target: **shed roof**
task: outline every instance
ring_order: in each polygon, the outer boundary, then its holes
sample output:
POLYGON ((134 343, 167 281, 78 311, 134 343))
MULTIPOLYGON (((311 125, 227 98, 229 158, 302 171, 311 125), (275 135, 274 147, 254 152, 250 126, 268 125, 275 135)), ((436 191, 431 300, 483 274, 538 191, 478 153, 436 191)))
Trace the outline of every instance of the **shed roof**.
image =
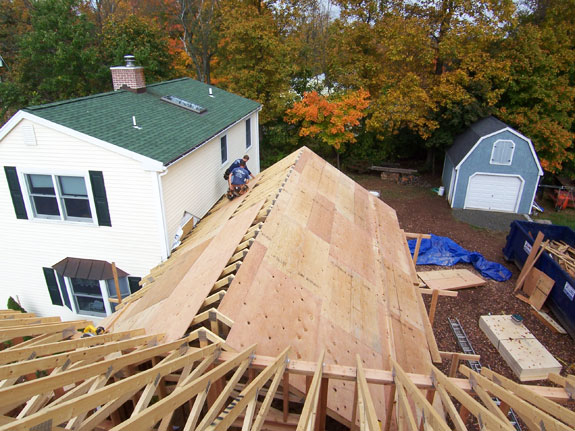
MULTIPOLYGON (((91 280, 107 280, 113 278, 113 273, 112 264, 106 261, 90 259, 84 259, 68 257, 53 265, 52 268, 58 272, 62 276, 73 278, 79 278, 91 280)), ((128 273, 116 267, 118 277, 124 277, 128 276, 128 273)))
POLYGON ((50 121, 168 165, 207 141, 235 123, 261 107, 259 103, 189 78, 183 78, 165 82, 148 85, 145 93, 136 93, 126 90, 122 90, 38 106, 27 107, 24 111, 50 121), (203 107, 206 111, 199 114, 162 100, 163 96, 173 96, 203 107), (213 97, 208 94, 212 87, 213 97), (138 127, 133 126, 134 118, 138 127))
POLYGON ((505 123, 493 116, 489 116, 474 123, 465 131, 456 137, 452 146, 447 150, 447 154, 454 166, 457 166, 464 158, 478 141, 483 137, 504 129, 510 127, 505 123))

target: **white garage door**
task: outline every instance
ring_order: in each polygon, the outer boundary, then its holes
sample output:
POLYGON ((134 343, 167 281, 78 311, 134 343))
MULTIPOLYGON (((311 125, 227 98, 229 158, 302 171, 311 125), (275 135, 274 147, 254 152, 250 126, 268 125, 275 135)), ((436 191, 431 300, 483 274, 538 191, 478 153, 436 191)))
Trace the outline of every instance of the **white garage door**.
POLYGON ((517 176, 508 176, 485 174, 476 174, 470 178, 465 203, 465 208, 490 210, 495 211, 516 212, 519 200, 523 182, 521 178, 517 176))

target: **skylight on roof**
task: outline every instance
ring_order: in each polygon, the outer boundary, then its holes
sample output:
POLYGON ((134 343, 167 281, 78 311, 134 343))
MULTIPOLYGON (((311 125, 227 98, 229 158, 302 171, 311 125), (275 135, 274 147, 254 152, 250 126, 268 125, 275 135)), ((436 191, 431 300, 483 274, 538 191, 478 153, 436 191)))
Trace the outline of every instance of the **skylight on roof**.
POLYGON ((200 114, 206 111, 206 108, 191 102, 182 99, 174 96, 169 95, 161 98, 162 100, 175 105, 191 111, 200 114))

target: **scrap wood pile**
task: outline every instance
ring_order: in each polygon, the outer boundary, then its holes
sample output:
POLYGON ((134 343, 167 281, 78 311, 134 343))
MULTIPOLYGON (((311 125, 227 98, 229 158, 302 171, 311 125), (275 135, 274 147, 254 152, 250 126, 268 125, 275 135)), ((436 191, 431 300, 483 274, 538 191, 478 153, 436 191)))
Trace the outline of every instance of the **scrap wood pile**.
POLYGON ((568 244, 563 241, 551 240, 547 240, 542 243, 542 246, 559 265, 559 266, 573 277, 575 277, 575 249, 568 244))
MULTIPOLYGON (((403 429, 465 430, 479 425, 488 429, 514 430, 504 411, 511 407, 529 428, 567 430, 575 428, 575 413, 560 405, 571 398, 575 377, 549 376, 560 387, 542 387, 517 384, 487 369, 478 374, 463 365, 458 368, 464 379, 448 377, 433 367, 430 375, 409 374, 393 359, 390 370, 365 369, 358 355, 354 367, 324 364, 325 351, 313 362, 290 360, 290 347, 273 357, 254 354, 255 344, 237 352, 221 342, 211 343, 204 328, 176 341, 161 344, 162 335, 147 335, 141 330, 79 338, 86 321, 60 322, 55 318, 47 323, 34 315, 0 310, 0 339, 5 347, 0 354, 0 430, 50 430, 54 429, 97 430, 149 429, 224 430, 233 427, 257 431, 261 429, 325 429, 329 384, 341 380, 353 384, 356 389, 352 420, 360 430, 403 429), (371 394, 382 387, 386 395, 386 408, 375 410, 371 394), (306 393, 295 391, 290 382, 299 376, 308 379, 306 393), (440 412, 432 405, 435 396, 441 398, 440 412), (498 408, 492 399, 496 395, 502 402, 498 408)), ((461 358, 453 356, 454 370, 461 358)))

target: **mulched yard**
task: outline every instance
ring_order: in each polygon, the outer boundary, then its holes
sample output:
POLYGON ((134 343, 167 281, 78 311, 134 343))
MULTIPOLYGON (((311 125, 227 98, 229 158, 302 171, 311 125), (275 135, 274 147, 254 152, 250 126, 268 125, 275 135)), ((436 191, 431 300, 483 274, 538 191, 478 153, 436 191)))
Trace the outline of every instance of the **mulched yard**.
MULTIPOLYGON (((378 190, 384 202, 396 210, 400 225, 406 232, 421 233, 431 233, 450 238, 466 249, 482 253, 486 259, 500 263, 513 272, 512 278, 506 282, 497 282, 490 280, 482 287, 460 290, 456 298, 440 297, 435 316, 434 331, 440 350, 451 351, 460 351, 448 322, 448 317, 459 319, 476 353, 481 355, 481 364, 518 382, 518 380, 491 343, 478 326, 480 316, 488 314, 521 314, 524 318, 524 324, 534 335, 563 365, 563 373, 568 370, 569 374, 575 374, 575 341, 568 336, 554 333, 535 318, 530 311, 530 306, 511 295, 520 272, 514 264, 505 261, 502 250, 505 245, 507 232, 476 227, 458 220, 454 217, 446 199, 433 192, 430 187, 439 185, 439 178, 422 178, 419 185, 401 185, 389 180, 383 180, 375 175, 354 175, 350 176, 369 190, 378 190)), ((446 268, 427 265, 417 265, 417 271, 440 269, 446 268)), ((472 265, 459 264, 452 268, 468 269, 476 273, 472 265)), ((447 372, 450 364, 444 364, 443 371, 447 372)), ((430 298, 426 294, 426 303, 429 308, 430 298)), ((549 384, 545 381, 541 384, 549 384)))

